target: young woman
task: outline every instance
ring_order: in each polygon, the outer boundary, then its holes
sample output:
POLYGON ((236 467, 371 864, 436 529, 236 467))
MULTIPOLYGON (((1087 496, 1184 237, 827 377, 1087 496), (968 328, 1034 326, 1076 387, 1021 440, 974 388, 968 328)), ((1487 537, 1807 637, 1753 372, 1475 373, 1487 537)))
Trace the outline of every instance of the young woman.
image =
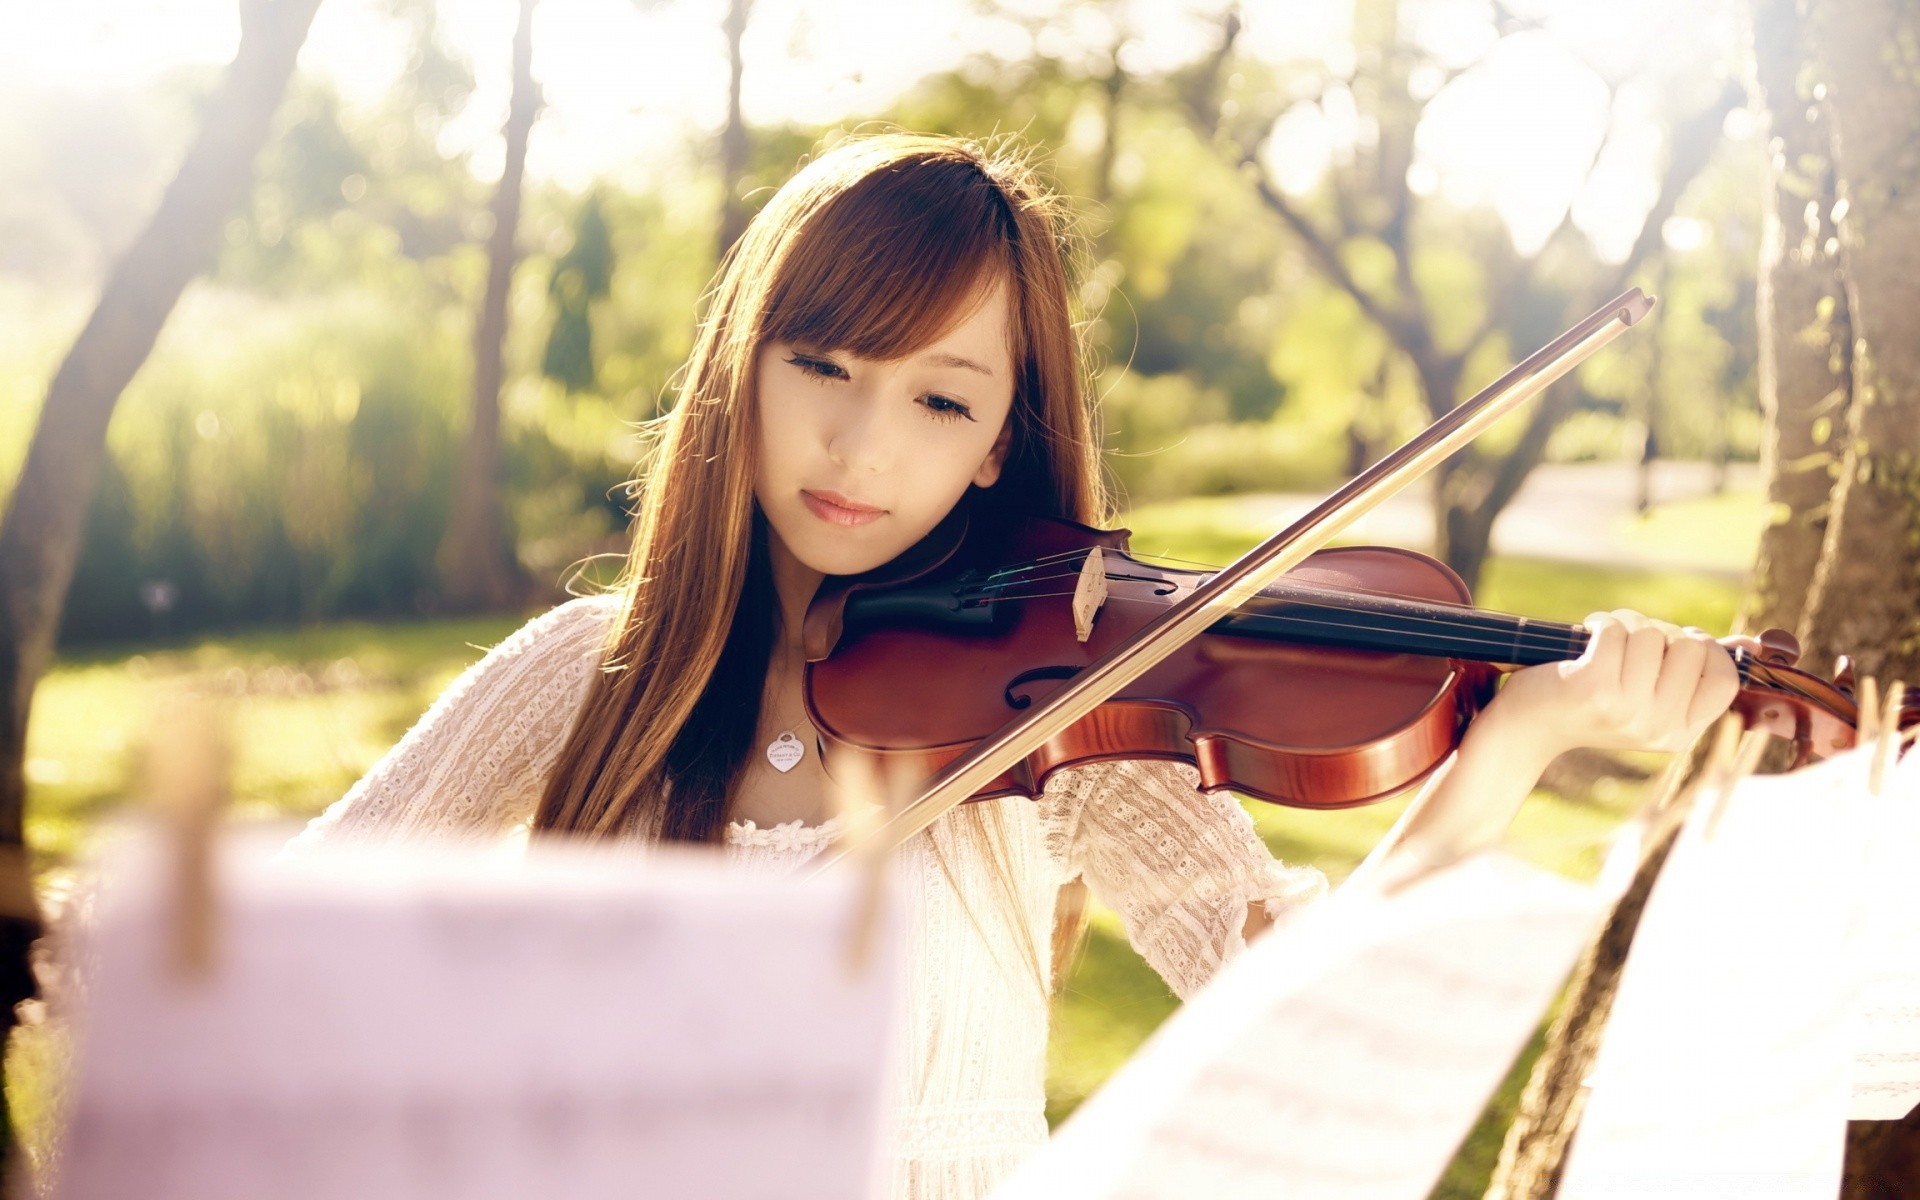
MULTIPOLYGON (((771 199, 721 269, 678 395, 647 468, 630 561, 614 591, 561 604, 511 635, 454 683, 398 745, 302 836, 500 835, 529 822, 535 831, 714 843, 747 868, 787 871, 826 847, 837 826, 801 697, 801 619, 822 577, 870 571, 914 545, 960 503, 982 518, 1027 511, 1100 525, 1107 516, 1088 397, 1077 358, 1061 208, 1017 157, 955 140, 889 134, 845 143, 807 165, 771 199)), ((1185 765, 1140 761, 1060 771, 1039 797, 963 804, 900 849, 915 902, 893 1163, 897 1197, 979 1197, 1045 1138, 1043 1081, 1049 985, 1072 922, 1055 918, 1083 883, 1120 914, 1133 944, 1181 997, 1191 994, 1268 922, 1296 912, 1326 889, 1319 871, 1276 863, 1232 796, 1203 794, 1185 765)), ((1736 689, 1732 660, 1706 635, 1619 612, 1588 619, 1594 637, 1580 661, 1515 673, 1364 867, 1374 878, 1491 843, 1552 758, 1573 745, 1678 749, 1727 707, 1736 689)))

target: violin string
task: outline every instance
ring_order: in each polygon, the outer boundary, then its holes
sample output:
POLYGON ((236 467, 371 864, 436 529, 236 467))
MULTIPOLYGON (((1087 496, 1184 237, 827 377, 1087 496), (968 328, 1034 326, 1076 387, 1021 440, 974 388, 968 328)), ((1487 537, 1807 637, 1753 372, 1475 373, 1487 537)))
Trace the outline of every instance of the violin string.
MULTIPOLYGON (((1454 647, 1503 652, 1525 650, 1549 653, 1567 659, 1578 657, 1585 645, 1574 645, 1567 637, 1546 633, 1513 637, 1477 638, 1446 633, 1422 634, 1434 645, 1446 642, 1455 643, 1454 647)), ((1755 669, 1766 665, 1746 656, 1735 660, 1742 684, 1757 684, 1772 687, 1832 711, 1819 696, 1804 689, 1791 679, 1777 676, 1771 672, 1757 673, 1755 669)), ((1336 631, 1379 631, 1363 624, 1321 620, 1316 622, 1319 628, 1336 631)), ((1270 614, 1236 613, 1233 619, 1245 623, 1286 623, 1286 617, 1270 614)), ((1071 590, 1028 595, 1006 596, 988 600, 983 603, 1071 596, 1071 590)), ((1113 596, 1108 600, 1142 604, 1151 602, 1141 597, 1113 596)), ((1496 662, 1511 661, 1498 654, 1483 661, 1496 662)))
MULTIPOLYGON (((1548 650, 1576 658, 1584 646, 1583 630, 1551 626, 1534 629, 1509 625, 1486 625, 1480 626, 1417 614, 1389 612, 1377 614, 1402 624, 1401 632, 1437 639, 1448 639, 1457 644, 1481 644, 1491 648, 1548 650)), ((1246 621, 1258 618, 1277 621, 1293 617, 1303 621, 1314 621, 1313 614, 1369 612, 1290 598, 1283 601, 1290 611, 1278 613, 1240 611, 1232 614, 1235 620, 1246 621)), ((1340 621, 1321 618, 1314 622, 1325 629, 1382 631, 1380 625, 1362 621, 1340 621)), ((983 603, 1072 595, 1071 590, 1034 593, 1011 593, 984 599, 983 603)), ((1110 598, 1148 604, 1144 597, 1115 596, 1110 598)))
MULTIPOLYGON (((1394 593, 1353 585, 1338 588, 1283 577, 1281 585, 1293 590, 1317 590, 1325 594, 1368 597, 1389 601, 1411 602, 1455 610, 1463 614, 1489 614, 1490 610, 1479 609, 1470 604, 1438 599, 1416 599, 1394 593)), ((995 572, 989 578, 1031 570, 1076 558, 1084 558, 1088 551, 1081 549, 1048 555, 995 572)), ((1216 565, 1168 555, 1147 555, 1188 564, 1217 572, 1221 569, 1216 565)), ((1020 582, 1035 582, 1072 576, 1076 571, 1038 577, 1020 582)), ((1491 613, 1493 617, 1511 620, 1534 620, 1513 614, 1491 613)), ((1110 572, 1108 578, 1123 578, 1127 577, 1110 572)), ((982 584, 982 588, 1001 585, 982 584)), ((1537 624, 1555 624, 1547 622, 1533 622, 1537 624)))
MULTIPOLYGON (((1320 612, 1375 612, 1385 617, 1446 630, 1469 630, 1481 632, 1502 642, 1512 641, 1516 636, 1554 638, 1555 645, 1578 640, 1586 631, 1577 627, 1466 608, 1444 616, 1404 609, 1368 610, 1317 601, 1309 597, 1351 594, 1343 590, 1308 584, 1289 584, 1283 594, 1266 594, 1264 598, 1287 605, 1294 610, 1320 612)), ((1373 598, 1405 604, 1435 604, 1443 609, 1455 607, 1441 602, 1414 601, 1408 598, 1374 593, 1373 598)), ((1034 584, 1075 577, 1075 573, 1065 572, 1054 575, 1038 577, 1024 582, 1034 584)), ((1026 593, 1010 592, 1003 593, 1005 599, 1035 598, 1026 593)), ((1140 579, 1109 572, 1108 579, 1140 579)), ((1350 623, 1340 628, 1359 628, 1350 623)), ((1245 616, 1271 614, 1240 613, 1245 616)))
MULTIPOLYGON (((1491 651, 1530 650, 1573 658, 1578 656, 1580 649, 1569 645, 1566 639, 1552 636, 1534 636, 1482 638, 1442 632, 1421 634, 1433 644, 1449 643, 1452 649, 1467 647, 1491 651)), ((1380 632, 1376 627, 1354 622, 1341 622, 1322 619, 1312 622, 1319 628, 1338 632, 1355 631, 1380 632)), ((1285 617, 1277 614, 1235 613, 1234 620, 1256 626, 1263 623, 1290 624, 1285 617)), ((1069 596, 1075 594, 1069 590, 1028 595, 1005 596, 983 602, 987 603, 1069 596)), ((1143 604, 1152 603, 1143 597, 1111 596, 1109 601, 1143 604)))
MULTIPOLYGON (((1583 626, 1533 620, 1512 614, 1490 613, 1467 604, 1441 600, 1420 600, 1413 603, 1460 610, 1462 614, 1479 614, 1480 628, 1496 636, 1503 645, 1566 653, 1574 658, 1584 646, 1586 631, 1583 626), (1507 621, 1523 621, 1540 628, 1520 633, 1517 643, 1510 628, 1501 624, 1503 618, 1507 621)), ((1766 664, 1749 656, 1735 656, 1742 684, 1761 683, 1826 708, 1825 701, 1790 678, 1765 670, 1766 664)), ((993 572, 989 579, 1012 575, 1087 556, 1084 548, 1049 554, 993 572)), ((1343 589, 1286 580, 1290 592, 1314 591, 1406 602, 1409 597, 1358 587, 1343 589)), ((1153 558, 1217 571, 1219 566, 1168 554, 1128 550, 1129 558, 1153 558)), ((1401 613, 1389 614, 1405 619, 1447 625, 1460 619, 1401 613)), ((1299 607, 1351 611, 1338 605, 1318 605, 1288 596, 1275 597, 1299 607)), ((1025 584, 1075 577, 1079 572, 1072 571, 1019 580, 1025 584)), ((1000 598, 1015 599, 1074 594, 1070 592, 1050 592, 1031 597, 1015 593, 1000 598)), ((1323 623, 1325 627, 1339 629, 1364 628, 1355 624, 1323 623)), ((1108 579, 1140 578, 1108 572, 1108 579)), ((979 590, 988 591, 1007 585, 988 584, 979 590)), ((1267 614, 1235 614, 1240 619, 1267 614)))

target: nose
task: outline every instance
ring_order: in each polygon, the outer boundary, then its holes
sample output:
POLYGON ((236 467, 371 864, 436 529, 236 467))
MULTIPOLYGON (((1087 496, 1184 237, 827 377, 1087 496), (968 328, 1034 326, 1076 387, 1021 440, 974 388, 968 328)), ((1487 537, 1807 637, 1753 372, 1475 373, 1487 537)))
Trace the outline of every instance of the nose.
POLYGON ((869 475, 878 474, 887 466, 891 453, 891 434, 885 418, 884 407, 873 394, 848 397, 848 403, 842 406, 828 432, 826 451, 830 460, 851 474, 869 475))

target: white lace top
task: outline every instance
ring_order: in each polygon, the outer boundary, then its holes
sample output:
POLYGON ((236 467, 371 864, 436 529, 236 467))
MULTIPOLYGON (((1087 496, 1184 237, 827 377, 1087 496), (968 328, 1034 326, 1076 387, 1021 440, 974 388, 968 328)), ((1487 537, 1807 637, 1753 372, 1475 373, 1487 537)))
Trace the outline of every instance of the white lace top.
MULTIPOLYGON (((1222 962, 1239 952, 1249 903, 1260 902, 1277 920, 1324 893, 1320 871, 1282 866, 1270 856, 1235 799, 1196 791, 1197 773, 1183 764, 1141 762, 1093 765, 1058 772, 1038 803, 1016 798, 960 806, 899 850, 916 920, 909 935, 906 1013, 900 1032, 892 1195, 899 1200, 976 1200, 1048 1136, 1043 1111, 1048 1002, 997 893, 984 839, 968 831, 996 806, 1006 837, 1001 849, 1018 887, 1022 920, 1045 965, 1059 886, 1077 876, 1120 915, 1132 944, 1183 999, 1204 984, 1222 962)), ((510 836, 530 820, 546 774, 570 731, 620 604, 613 595, 573 599, 528 622, 460 676, 373 768, 296 839, 296 846, 337 837, 510 836)), ((734 823, 726 831, 727 853, 745 869, 790 870, 825 846, 834 825, 734 823)))

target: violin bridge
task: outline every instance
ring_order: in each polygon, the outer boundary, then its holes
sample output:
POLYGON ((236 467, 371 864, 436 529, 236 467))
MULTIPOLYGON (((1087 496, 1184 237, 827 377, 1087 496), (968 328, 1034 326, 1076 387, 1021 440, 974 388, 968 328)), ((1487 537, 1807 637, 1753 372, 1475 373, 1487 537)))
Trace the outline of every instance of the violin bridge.
POLYGON ((1077 640, 1082 643, 1087 642, 1091 635, 1095 618, 1107 599, 1108 592, 1102 549, 1096 545, 1087 554, 1077 581, 1072 602, 1072 608, 1077 640))

